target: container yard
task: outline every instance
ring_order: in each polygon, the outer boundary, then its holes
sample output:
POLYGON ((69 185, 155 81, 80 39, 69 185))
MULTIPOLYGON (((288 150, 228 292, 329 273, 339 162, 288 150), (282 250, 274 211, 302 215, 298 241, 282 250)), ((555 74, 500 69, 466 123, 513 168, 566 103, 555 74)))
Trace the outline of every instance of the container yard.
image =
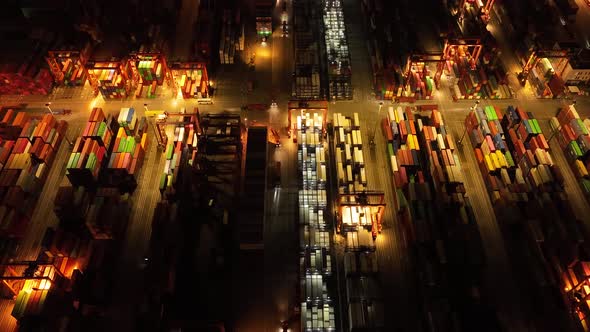
POLYGON ((85 66, 91 51, 91 47, 88 43, 82 50, 50 50, 47 55, 46 60, 48 64, 56 85, 71 86, 84 86, 87 79, 87 70, 85 66))
POLYGON ((317 51, 320 49, 319 34, 319 25, 320 19, 318 11, 312 4, 306 1, 297 0, 293 0, 293 23, 294 31, 293 35, 294 45, 294 70, 293 85, 291 94, 293 98, 300 100, 314 100, 325 99, 325 83, 323 83, 321 75, 323 66, 317 51))
POLYGON ((344 22, 343 3, 339 0, 323 1, 323 27, 325 42, 325 48, 327 52, 328 90, 328 97, 332 100, 351 100, 353 97, 353 90, 351 82, 352 71, 351 66, 350 54, 344 22))
POLYGON ((557 138, 560 146, 564 151, 564 153, 581 188, 587 199, 590 199, 590 183, 588 170, 590 165, 588 155, 590 144, 590 120, 586 119, 582 120, 573 104, 560 109, 556 117, 551 118, 550 123, 552 133, 550 139, 557 138))
POLYGON ((299 295, 301 302, 301 331, 336 331, 335 297, 331 283, 332 277, 332 254, 327 204, 326 146, 324 142, 324 119, 322 113, 311 113, 306 110, 302 110, 296 119, 295 130, 297 145, 297 152, 298 170, 302 176, 298 195, 300 240, 300 288, 299 295))
POLYGON ((177 93, 173 94, 176 96, 182 95, 182 98, 186 99, 197 98, 197 99, 210 98, 209 89, 210 86, 206 64, 201 62, 191 62, 187 63, 173 63, 170 65, 170 69, 174 82, 177 93))
POLYGON ((484 320, 489 324, 494 324, 493 319, 480 313, 471 317, 460 303, 467 303, 471 306, 481 308, 486 305, 478 298, 469 294, 469 289, 479 289, 482 283, 480 272, 485 263, 485 257, 477 224, 468 198, 465 191, 463 175, 458 157, 455 152, 455 143, 436 105, 427 105, 416 108, 389 107, 387 117, 382 121, 392 173, 393 187, 397 193, 394 205, 398 220, 401 224, 414 264, 414 272, 419 276, 430 276, 418 278, 418 295, 421 299, 422 315, 428 318, 425 328, 436 329, 450 325, 468 330, 474 329, 484 320), (460 318, 453 322, 448 319, 451 315, 460 318), (443 220, 434 220, 441 215, 446 215, 443 220))
POLYGON ((238 52, 244 51, 245 42, 244 25, 241 21, 240 10, 235 10, 225 9, 223 12, 219 48, 219 56, 220 64, 233 64, 240 59, 240 53, 238 52))
MULTIPOLYGON (((539 311, 548 316, 542 322, 553 329, 558 328, 558 321, 569 314, 564 308, 562 300, 553 296, 558 292, 565 296, 572 287, 564 273, 581 258, 580 253, 585 242, 582 224, 575 217, 565 194, 562 170, 554 162, 548 143, 532 113, 524 111, 522 107, 509 106, 503 111, 492 105, 483 108, 477 107, 470 112, 466 120, 466 126, 497 217, 504 234, 507 248, 511 253, 511 259, 518 263, 526 260, 526 264, 518 265, 519 278, 517 282, 521 285, 527 285, 523 290, 531 302, 536 303, 539 311)), ((573 120, 572 113, 566 110, 561 116, 563 122, 569 117, 573 120)))

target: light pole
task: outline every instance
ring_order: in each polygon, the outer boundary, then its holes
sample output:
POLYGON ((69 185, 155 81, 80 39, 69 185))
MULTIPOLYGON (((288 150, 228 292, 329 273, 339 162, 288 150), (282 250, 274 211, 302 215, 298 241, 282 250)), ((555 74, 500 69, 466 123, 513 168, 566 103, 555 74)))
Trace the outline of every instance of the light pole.
POLYGON ((51 102, 49 102, 45 104, 46 108, 49 110, 50 114, 54 115, 54 114, 51 108, 50 109, 51 102))
POLYGON ((375 144, 374 139, 375 141, 376 130, 378 125, 380 121, 380 115, 383 104, 382 100, 380 103, 379 101, 379 106, 377 115, 377 119, 374 126, 371 137, 370 141, 370 145, 374 146, 375 144))
POLYGON ((147 108, 148 104, 146 103, 143 104, 144 108, 144 111, 147 112, 148 110, 148 106, 147 108))

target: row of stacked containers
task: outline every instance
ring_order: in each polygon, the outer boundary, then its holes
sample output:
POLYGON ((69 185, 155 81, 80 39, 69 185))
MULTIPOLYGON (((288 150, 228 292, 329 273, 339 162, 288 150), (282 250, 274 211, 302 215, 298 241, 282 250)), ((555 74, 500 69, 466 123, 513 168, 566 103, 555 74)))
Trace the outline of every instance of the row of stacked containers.
POLYGON ((556 117, 551 118, 550 123, 552 131, 564 152, 567 159, 586 198, 590 200, 590 178, 589 174, 590 164, 590 119, 581 119, 574 105, 570 105, 560 108, 556 117))
MULTIPOLYGON (((563 106, 557 113, 555 117, 551 118, 550 123, 551 129, 557 140, 560 147, 563 151, 567 161, 571 167, 574 175, 581 188, 583 193, 588 201, 590 201, 590 183, 588 173, 589 166, 588 159, 588 151, 590 147, 590 120, 586 119, 582 120, 579 115, 574 105, 563 106)), ((563 288, 567 295, 566 300, 570 300, 578 304, 574 312, 583 330, 586 331, 590 330, 590 307, 585 300, 590 293, 590 263, 587 258, 580 257, 580 258, 571 263, 567 266, 561 266, 560 273, 563 288)))
MULTIPOLYGON (((346 237, 346 244, 343 258, 344 262, 344 285, 346 290, 345 305, 341 312, 347 312, 347 331, 361 331, 375 329, 383 329, 385 325, 385 312, 375 246, 374 239, 380 231, 380 225, 373 219, 374 215, 370 207, 362 206, 344 206, 341 210, 339 230, 346 237)), ((359 115, 355 112, 351 118, 339 113, 335 113, 333 122, 334 148, 339 194, 361 194, 367 190, 367 179, 363 151, 363 143, 359 115)), ((347 199, 339 198, 340 203, 347 199)))
POLYGON ((425 323, 424 328, 435 330, 444 326, 462 330, 475 330, 485 322, 486 326, 495 326, 495 315, 493 310, 488 309, 482 286, 482 270, 485 265, 485 256, 478 227, 464 185, 464 177, 452 135, 435 104, 416 108, 389 107, 386 119, 382 119, 382 128, 386 139, 392 182, 395 194, 393 207, 411 255, 418 282, 418 304, 425 323))
POLYGON ((220 64, 234 64, 239 58, 240 51, 244 51, 245 41, 244 30, 244 26, 241 22, 240 10, 232 11, 226 8, 223 12, 220 39, 219 54, 220 64))
MULTIPOLYGON (((581 314, 570 307, 574 302, 571 291, 580 275, 580 261, 584 261, 587 250, 583 226, 573 213, 564 190, 564 178, 550 151, 549 142, 541 130, 538 119, 521 107, 508 106, 505 110, 490 105, 483 108, 477 107, 467 116, 465 123, 475 155, 507 246, 511 259, 518 263, 515 274, 523 292, 529 292, 527 297, 542 315, 541 324, 549 326, 553 330, 559 329, 573 312, 581 314)), ((560 113, 559 120, 565 125, 566 131, 580 124, 568 107, 560 113)), ((582 318, 588 312, 587 308, 583 311, 582 318)), ((578 132, 583 135, 582 128, 577 128, 578 132)))
POLYGON ((310 2, 299 0, 293 0, 294 54, 294 73, 292 91, 292 97, 299 99, 310 100, 318 100, 325 94, 322 85, 320 77, 321 70, 319 52, 319 30, 318 23, 320 19, 318 11, 310 2))
POLYGON ((373 75, 373 85, 376 98, 382 100, 391 100, 402 95, 404 78, 399 64, 402 62, 402 49, 399 45, 397 38, 402 39, 406 33, 401 27, 401 23, 397 24, 387 21, 387 16, 384 16, 380 13, 388 12, 385 8, 388 2, 383 3, 381 0, 363 0, 361 3, 361 11, 366 29, 368 55, 369 53, 373 75))
POLYGON ((329 98, 333 100, 351 100, 353 97, 351 78, 352 73, 351 66, 350 54, 344 21, 343 4, 342 0, 323 0, 323 21, 325 44, 327 57, 328 85, 329 98))
POLYGON ((41 117, 34 117, 25 112, 20 112, 13 109, 1 109, 0 115, 0 235, 3 239, 23 237, 33 213, 36 203, 67 129, 67 123, 63 121, 58 121, 51 115, 47 114, 41 117))
MULTIPOLYGON (((137 124, 131 130, 129 109, 124 109, 119 113, 126 116, 124 121, 115 121, 112 116, 106 116, 100 108, 94 108, 80 138, 76 140, 66 168, 66 174, 57 192, 54 202, 54 211, 59 220, 57 227, 48 229, 42 241, 35 266, 28 266, 37 277, 42 275, 43 279, 27 279, 16 287, 16 301, 12 313, 21 328, 35 329, 40 326, 54 330, 87 330, 91 327, 83 324, 84 319, 104 313, 111 300, 118 250, 125 233, 130 211, 130 194, 125 192, 128 188, 114 185, 101 174, 109 171, 108 161, 119 152, 114 150, 122 140, 129 141, 129 137, 143 137, 143 144, 133 149, 135 153, 146 148, 146 137, 137 124), (124 137, 114 133, 126 133, 124 137), (76 147, 83 146, 78 153, 76 147)), ((2 272, 4 277, 19 275, 20 265, 2 272)))
POLYGON ((301 331, 336 331, 335 304, 332 290, 334 286, 332 275, 332 268, 330 235, 326 213, 327 209, 327 183, 323 121, 322 116, 315 113, 306 113, 297 117, 296 134, 298 138, 298 169, 301 175, 301 188, 299 192, 300 261, 300 290, 299 294, 301 301, 301 331))

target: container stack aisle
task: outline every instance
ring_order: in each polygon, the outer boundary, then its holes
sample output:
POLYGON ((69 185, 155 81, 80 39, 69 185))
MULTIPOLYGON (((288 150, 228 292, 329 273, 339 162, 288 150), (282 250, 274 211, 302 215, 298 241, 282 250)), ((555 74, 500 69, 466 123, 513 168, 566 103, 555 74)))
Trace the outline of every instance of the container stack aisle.
POLYGON ((209 98, 209 82, 206 65, 203 63, 173 63, 170 68, 176 86, 178 90, 177 95, 182 95, 182 98, 186 99, 197 98, 209 98))
POLYGON ((402 94, 403 97, 410 98, 410 100, 429 100, 433 98, 433 92, 435 88, 435 82, 433 78, 433 74, 426 62, 412 62, 410 69, 408 81, 406 83, 405 88, 402 94))
POLYGON ((4 238, 21 238, 24 234, 36 204, 38 196, 41 191, 60 145, 67 129, 67 123, 63 121, 58 121, 51 115, 47 114, 40 119, 31 117, 25 112, 15 112, 10 108, 0 113, 0 170, 0 236, 4 238))
POLYGON ((351 80, 351 63, 344 21, 343 4, 342 0, 323 0, 323 17, 325 44, 326 45, 329 88, 329 97, 333 100, 352 100, 353 94, 351 80))
POLYGON ((589 174, 590 166, 590 119, 582 120, 578 114, 574 105, 570 105, 564 107, 559 110, 556 117, 551 118, 550 123, 551 128, 558 141, 560 146, 563 150, 565 155, 582 190, 588 200, 590 200, 590 178, 589 174))
POLYGON ((490 51, 483 55, 481 61, 473 58, 473 54, 469 54, 469 48, 465 46, 454 45, 448 55, 444 68, 445 75, 451 75, 451 94, 454 100, 487 98, 485 99, 507 99, 512 98, 512 92, 507 83, 506 78, 506 71, 503 66, 497 52, 490 51))
POLYGON ((530 285, 526 290, 538 298, 534 303, 544 303, 541 309, 548 317, 538 324, 553 324, 554 329, 558 328, 556 317, 568 315, 561 302, 553 296, 558 291, 565 296, 567 291, 567 280, 563 272, 582 257, 580 253, 586 241, 581 222, 576 219, 564 191, 564 182, 561 170, 553 161, 547 140, 541 131, 538 122, 531 113, 526 112, 520 107, 508 106, 504 113, 492 105, 484 108, 477 108, 469 114, 466 120, 466 126, 492 201, 495 206, 495 212, 501 227, 511 230, 510 236, 505 234, 505 239, 514 260, 521 262, 525 259, 526 263, 518 266, 521 278, 520 283, 530 285))
POLYGON ((324 94, 320 76, 320 59, 318 54, 319 46, 319 32, 318 23, 320 19, 317 15, 317 11, 309 1, 293 0, 294 37, 294 76, 292 92, 292 97, 303 100, 316 100, 321 99, 324 94))
POLYGON ((302 176, 301 190, 299 190, 299 225, 301 234, 300 243, 300 274, 301 322, 303 331, 336 331, 335 307, 331 293, 332 266, 330 236, 325 214, 327 206, 326 173, 325 146, 323 138, 323 121, 322 116, 316 113, 307 113, 297 116, 297 123, 296 127, 298 140, 298 168, 302 176))
POLYGON ((219 47, 219 58, 221 64, 233 64, 239 57, 239 52, 244 50, 244 26, 240 21, 240 11, 238 10, 233 11, 226 8, 223 13, 219 47))

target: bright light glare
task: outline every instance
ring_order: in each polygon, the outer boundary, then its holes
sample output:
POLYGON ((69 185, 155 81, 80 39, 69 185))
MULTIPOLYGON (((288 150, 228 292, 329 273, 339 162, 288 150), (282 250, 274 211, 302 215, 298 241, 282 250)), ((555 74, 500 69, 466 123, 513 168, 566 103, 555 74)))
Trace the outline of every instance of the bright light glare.
POLYGON ((267 45, 268 44, 264 41, 262 41, 261 44, 262 47, 266 47, 267 45))

